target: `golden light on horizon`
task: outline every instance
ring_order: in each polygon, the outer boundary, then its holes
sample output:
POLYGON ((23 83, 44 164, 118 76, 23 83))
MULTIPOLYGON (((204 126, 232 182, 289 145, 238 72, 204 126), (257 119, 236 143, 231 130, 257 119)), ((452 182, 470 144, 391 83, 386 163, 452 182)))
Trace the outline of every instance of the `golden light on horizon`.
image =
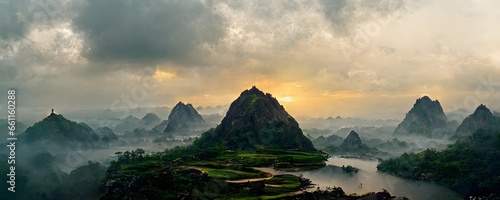
POLYGON ((156 80, 161 81, 169 79, 173 79, 171 78, 175 77, 175 73, 172 73, 159 70, 156 70, 154 77, 156 80))
POLYGON ((284 96, 286 97, 279 98, 277 99, 281 102, 293 102, 294 100, 294 98, 289 96, 284 96))

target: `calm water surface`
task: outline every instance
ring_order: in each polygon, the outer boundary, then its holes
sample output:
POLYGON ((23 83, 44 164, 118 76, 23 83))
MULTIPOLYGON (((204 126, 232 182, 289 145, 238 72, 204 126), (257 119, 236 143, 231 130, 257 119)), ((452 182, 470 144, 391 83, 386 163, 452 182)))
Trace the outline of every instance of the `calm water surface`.
MULTIPOLYGON (((427 182, 410 180, 379 172, 375 169, 379 161, 374 161, 346 158, 332 157, 327 162, 327 166, 320 169, 300 172, 293 172, 292 174, 298 175, 302 174, 306 178, 310 179, 315 186, 324 189, 327 187, 339 186, 348 194, 356 193, 357 194, 363 194, 369 192, 376 192, 386 188, 392 195, 399 196, 404 196, 412 200, 433 200, 464 199, 455 192, 443 186, 427 182), (350 165, 360 169, 359 172, 351 175, 344 173, 340 167, 350 165)), ((268 171, 271 169, 266 169, 266 171, 279 174, 285 172, 268 171)))

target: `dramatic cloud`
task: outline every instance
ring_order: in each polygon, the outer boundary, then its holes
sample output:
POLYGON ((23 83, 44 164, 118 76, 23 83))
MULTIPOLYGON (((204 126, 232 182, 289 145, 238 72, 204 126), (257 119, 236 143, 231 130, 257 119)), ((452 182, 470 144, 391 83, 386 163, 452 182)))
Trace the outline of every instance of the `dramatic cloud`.
MULTIPOLYGON (((20 106, 25 110, 55 108, 62 110, 95 108, 102 109, 124 106, 137 107, 171 105, 177 101, 190 102, 197 106, 227 105, 243 90, 254 85, 278 98, 292 115, 300 117, 357 116, 380 118, 402 118, 417 98, 426 95, 439 100, 447 112, 463 107, 472 108, 482 102, 494 110, 500 110, 497 103, 500 98, 500 36, 498 1, 356 0, 295 0, 291 1, 245 0, 212 1, 208 0, 110 0, 106 1, 90 0, 0 0, 0 91, 15 88, 19 90, 20 106)), ((2 92, 0 98, 5 99, 6 93, 2 92)))
POLYGON ((73 21, 75 28, 85 34, 85 45, 81 52, 87 59, 97 62, 105 62, 138 63, 145 64, 169 61, 180 64, 191 65, 205 64, 206 53, 201 49, 203 45, 216 45, 225 34, 224 19, 210 7, 198 1, 192 0, 187 1, 165 0, 149 0, 145 1, 133 0, 129 1, 117 0, 102 1, 98 0, 90 0, 73 21))

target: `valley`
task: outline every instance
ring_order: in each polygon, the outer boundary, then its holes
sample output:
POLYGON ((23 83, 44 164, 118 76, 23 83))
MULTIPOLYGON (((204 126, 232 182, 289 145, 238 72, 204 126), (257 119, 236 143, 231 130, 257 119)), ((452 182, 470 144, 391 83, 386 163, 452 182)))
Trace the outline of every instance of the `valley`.
POLYGON ((372 121, 338 118, 325 120, 329 123, 357 125, 336 130, 311 128, 302 130, 296 120, 290 116, 272 95, 263 93, 255 87, 245 91, 232 103, 223 119, 214 128, 204 120, 191 105, 179 102, 169 115, 168 120, 162 120, 153 113, 148 113, 141 119, 129 116, 111 126, 93 128, 83 122, 77 123, 55 113, 29 127, 19 137, 19 141, 32 146, 19 149, 24 158, 19 161, 21 166, 26 166, 30 163, 43 166, 35 169, 20 167, 22 180, 18 186, 20 190, 30 188, 33 192, 19 199, 26 199, 44 196, 60 197, 70 195, 75 189, 63 185, 80 184, 89 186, 78 189, 80 193, 89 193, 104 199, 297 199, 305 198, 360 199, 378 196, 384 199, 458 199, 473 195, 494 197, 497 180, 492 170, 497 162, 490 159, 496 155, 496 145, 500 143, 500 136, 494 134, 500 122, 484 105, 480 105, 456 130, 460 132, 455 135, 451 123, 445 126, 441 123, 432 124, 423 120, 437 112, 440 119, 446 120, 438 102, 426 97, 420 98, 400 125, 392 127, 393 121, 372 121), (476 174, 480 179, 457 179, 455 173, 462 174, 469 173, 476 174), (72 175, 78 173, 84 176, 95 174, 94 178, 75 180, 72 175), (484 163, 485 171, 479 171, 469 162, 484 163), (41 186, 44 179, 55 180, 52 186, 41 186), (474 150, 469 153, 465 145, 469 145, 474 150), (458 150, 463 156, 451 156, 458 150), (362 122, 368 122, 369 126, 362 126, 362 122), (414 129, 424 125, 426 129, 414 129), (478 156, 478 152, 489 155, 478 156), (475 155, 476 162, 469 157, 475 155), (29 151, 35 147, 38 151, 29 151))

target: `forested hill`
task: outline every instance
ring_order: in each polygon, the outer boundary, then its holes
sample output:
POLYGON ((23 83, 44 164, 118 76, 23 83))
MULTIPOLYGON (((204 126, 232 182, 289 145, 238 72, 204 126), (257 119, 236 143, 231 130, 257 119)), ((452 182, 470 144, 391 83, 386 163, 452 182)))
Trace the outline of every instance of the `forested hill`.
POLYGON ((408 154, 406 153, 399 157, 383 161, 378 165, 377 169, 381 171, 407 178, 436 182, 451 188, 461 194, 469 196, 491 196, 498 195, 500 190, 500 132, 481 129, 466 137, 442 151, 437 151, 430 149, 416 154, 412 153, 408 154))

